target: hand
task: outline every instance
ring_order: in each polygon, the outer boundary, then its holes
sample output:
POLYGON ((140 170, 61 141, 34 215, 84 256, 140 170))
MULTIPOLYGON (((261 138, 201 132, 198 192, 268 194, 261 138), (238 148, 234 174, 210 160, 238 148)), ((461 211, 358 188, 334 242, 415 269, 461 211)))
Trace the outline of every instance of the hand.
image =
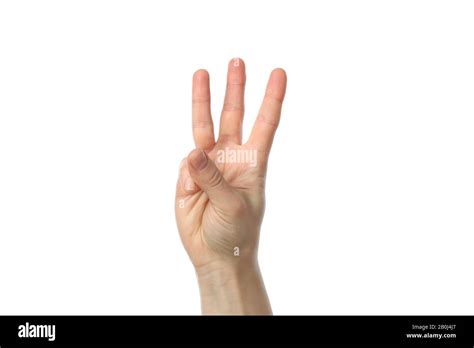
POLYGON ((176 219, 182 242, 196 270, 200 285, 203 313, 236 313, 270 314, 271 310, 260 274, 257 257, 259 234, 265 206, 265 177, 269 153, 279 121, 286 87, 286 73, 281 69, 273 70, 269 79, 265 96, 248 141, 242 145, 242 123, 244 111, 245 66, 243 61, 237 58, 229 62, 226 94, 220 122, 219 136, 216 143, 210 108, 209 74, 204 70, 197 70, 193 77, 192 108, 193 135, 196 148, 181 162, 179 178, 176 189, 176 219))

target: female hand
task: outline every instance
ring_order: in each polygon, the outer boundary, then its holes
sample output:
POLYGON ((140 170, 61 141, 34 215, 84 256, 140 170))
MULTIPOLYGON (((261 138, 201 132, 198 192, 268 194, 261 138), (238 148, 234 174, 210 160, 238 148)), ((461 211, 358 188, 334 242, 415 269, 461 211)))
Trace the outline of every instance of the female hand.
POLYGON ((236 314, 272 314, 260 273, 257 258, 259 234, 265 206, 265 177, 269 153, 279 121, 286 87, 286 73, 281 69, 272 70, 264 98, 248 141, 242 145, 242 123, 244 111, 245 65, 238 57, 229 62, 225 99, 221 115, 219 135, 215 142, 210 106, 209 74, 204 70, 197 70, 193 77, 192 106, 193 135, 196 148, 181 162, 180 173, 176 189, 176 218, 181 240, 195 268, 199 281, 203 313, 236 314))

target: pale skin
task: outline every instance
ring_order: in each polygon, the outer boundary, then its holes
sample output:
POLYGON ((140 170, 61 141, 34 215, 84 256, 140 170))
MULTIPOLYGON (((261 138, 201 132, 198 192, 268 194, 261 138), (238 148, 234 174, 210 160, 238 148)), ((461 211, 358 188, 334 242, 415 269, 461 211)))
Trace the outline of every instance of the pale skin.
POLYGON ((193 74, 192 95, 192 113, 193 137, 196 148, 181 162, 179 177, 176 188, 176 219, 181 240, 195 268, 198 280, 203 314, 238 314, 271 315, 272 311, 258 264, 258 246, 260 230, 265 208, 265 182, 268 159, 276 130, 280 120, 281 110, 286 88, 286 72, 278 68, 271 72, 263 100, 247 143, 242 143, 242 124, 244 113, 244 94, 246 78, 245 63, 236 57, 229 62, 225 98, 220 121, 220 127, 216 141, 211 113, 209 75, 206 70, 198 70, 193 74), (239 159, 219 156, 223 153, 243 154, 239 159), (256 162, 246 161, 245 154, 256 154, 256 162))

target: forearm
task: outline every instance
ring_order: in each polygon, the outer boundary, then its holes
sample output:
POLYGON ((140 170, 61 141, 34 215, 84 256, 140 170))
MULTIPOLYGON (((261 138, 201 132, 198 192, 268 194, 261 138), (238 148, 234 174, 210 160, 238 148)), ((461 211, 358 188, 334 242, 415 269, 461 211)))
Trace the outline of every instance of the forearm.
POLYGON ((198 269, 196 271, 200 289, 202 314, 259 315, 271 315, 272 311, 258 264, 255 263, 250 265, 230 265, 216 264, 198 269))

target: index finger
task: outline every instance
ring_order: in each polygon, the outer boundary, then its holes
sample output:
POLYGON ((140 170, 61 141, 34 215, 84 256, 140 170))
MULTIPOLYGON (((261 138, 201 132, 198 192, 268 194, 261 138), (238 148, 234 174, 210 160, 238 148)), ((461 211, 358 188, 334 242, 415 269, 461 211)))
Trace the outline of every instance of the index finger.
POLYGON ((192 94, 192 120, 193 136, 196 147, 204 149, 209 149, 215 144, 213 123, 211 114, 210 103, 210 91, 209 74, 206 70, 200 69, 194 73, 193 77, 192 94))

